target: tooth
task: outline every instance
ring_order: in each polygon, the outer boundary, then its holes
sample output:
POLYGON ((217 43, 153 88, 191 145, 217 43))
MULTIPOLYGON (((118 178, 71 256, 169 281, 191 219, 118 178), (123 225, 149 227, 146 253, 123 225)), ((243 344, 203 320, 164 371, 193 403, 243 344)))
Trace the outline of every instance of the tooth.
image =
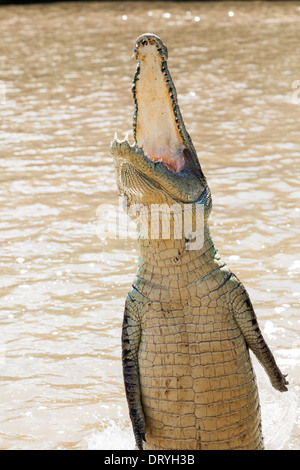
POLYGON ((128 137, 129 132, 126 132, 125 137, 125 141, 127 141, 128 143, 129 135, 128 137))
POLYGON ((115 130, 114 139, 116 142, 118 140, 117 133, 115 130))

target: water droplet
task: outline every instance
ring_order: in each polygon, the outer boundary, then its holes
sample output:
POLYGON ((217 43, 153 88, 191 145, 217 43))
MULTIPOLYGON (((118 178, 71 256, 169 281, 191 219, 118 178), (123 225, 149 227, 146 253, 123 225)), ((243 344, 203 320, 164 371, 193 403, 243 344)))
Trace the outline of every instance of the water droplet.
POLYGON ((127 15, 122 15, 122 20, 126 21, 127 19, 127 15))
POLYGON ((167 12, 165 14, 164 12, 162 16, 164 17, 162 18, 170 18, 171 16, 171 14, 167 12))
POLYGON ((200 17, 198 16, 197 16, 194 18, 195 22, 199 22, 200 21, 200 17))
POLYGON ((229 11, 228 14, 229 17, 233 17, 234 16, 234 12, 233 11, 229 11))

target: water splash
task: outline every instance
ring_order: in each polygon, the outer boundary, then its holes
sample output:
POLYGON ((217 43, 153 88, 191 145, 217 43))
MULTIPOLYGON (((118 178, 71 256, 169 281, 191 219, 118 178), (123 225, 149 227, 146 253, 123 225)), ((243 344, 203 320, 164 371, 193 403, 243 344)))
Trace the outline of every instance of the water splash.
POLYGON ((262 423, 265 446, 266 450, 289 450, 294 427, 300 421, 299 402, 299 387, 293 385, 293 367, 288 371, 286 365, 280 366, 284 372, 289 372, 288 379, 290 383, 288 387, 288 392, 281 393, 275 390, 270 383, 263 369, 255 358, 251 355, 252 360, 257 378, 261 407, 262 423))
POLYGON ((130 423, 125 420, 106 419, 103 424, 102 430, 93 433, 87 440, 87 446, 88 450, 132 450, 135 448, 135 444, 133 435, 130 423))

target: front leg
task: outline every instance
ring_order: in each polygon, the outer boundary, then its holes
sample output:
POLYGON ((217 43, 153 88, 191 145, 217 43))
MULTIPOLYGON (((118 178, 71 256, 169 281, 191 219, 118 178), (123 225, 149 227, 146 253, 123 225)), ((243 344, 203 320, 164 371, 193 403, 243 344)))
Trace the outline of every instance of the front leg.
POLYGON ((234 274, 228 283, 231 287, 230 298, 230 302, 232 306, 234 318, 239 326, 241 331, 248 346, 253 352, 266 371, 273 386, 277 390, 281 392, 287 391, 288 382, 285 376, 281 371, 277 365, 274 357, 263 337, 260 329, 257 320, 249 295, 244 287, 234 274))
POLYGON ((143 450, 143 441, 145 441, 145 420, 142 407, 139 375, 138 354, 141 335, 141 329, 140 314, 143 303, 143 299, 141 294, 133 288, 129 293, 126 300, 122 333, 122 355, 123 371, 125 390, 129 409, 129 413, 131 420, 137 446, 139 450, 143 450))

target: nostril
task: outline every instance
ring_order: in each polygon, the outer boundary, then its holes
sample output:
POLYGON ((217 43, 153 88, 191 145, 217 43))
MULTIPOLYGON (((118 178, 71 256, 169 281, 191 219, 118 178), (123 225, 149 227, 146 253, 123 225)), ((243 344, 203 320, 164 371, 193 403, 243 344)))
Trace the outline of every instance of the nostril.
POLYGON ((148 44, 148 41, 144 39, 143 41, 142 39, 142 45, 144 46, 148 44))

